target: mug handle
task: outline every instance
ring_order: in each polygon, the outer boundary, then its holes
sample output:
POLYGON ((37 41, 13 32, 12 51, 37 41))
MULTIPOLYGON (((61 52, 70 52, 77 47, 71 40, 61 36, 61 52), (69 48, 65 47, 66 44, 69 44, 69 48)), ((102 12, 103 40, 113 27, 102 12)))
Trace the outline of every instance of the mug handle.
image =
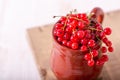
POLYGON ((91 18, 95 19, 100 23, 102 24, 104 17, 104 13, 102 9, 98 7, 95 7, 95 9, 94 7, 90 13, 91 14, 91 18))

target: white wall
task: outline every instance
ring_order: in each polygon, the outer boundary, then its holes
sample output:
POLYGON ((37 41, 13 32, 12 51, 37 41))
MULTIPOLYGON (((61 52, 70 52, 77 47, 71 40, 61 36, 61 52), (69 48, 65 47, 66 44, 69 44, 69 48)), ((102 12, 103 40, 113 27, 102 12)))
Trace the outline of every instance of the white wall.
MULTIPOLYGON (((10 19, 12 19, 14 21, 19 21, 15 24, 19 24, 22 20, 22 24, 25 26, 31 26, 44 24, 54 22, 55 20, 51 17, 54 15, 66 14, 68 12, 73 9, 77 9, 79 13, 80 12, 88 12, 93 8, 97 6, 102 8, 105 12, 108 11, 120 9, 120 0, 50 0, 52 1, 48 0, 1 0, 0 3, 1 4, 0 7, 0 13, 5 13, 4 16, 4 20, 5 24, 9 23, 10 19)), ((0 14, 0 18, 1 16, 2 15, 4 14, 0 14)))

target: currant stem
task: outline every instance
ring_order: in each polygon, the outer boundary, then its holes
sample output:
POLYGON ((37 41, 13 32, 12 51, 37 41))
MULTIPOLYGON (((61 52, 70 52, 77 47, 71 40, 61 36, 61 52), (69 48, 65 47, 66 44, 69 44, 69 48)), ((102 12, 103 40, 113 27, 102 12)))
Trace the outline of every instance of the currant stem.
POLYGON ((91 30, 101 31, 102 32, 104 30, 100 30, 93 28, 87 28, 91 30))
POLYGON ((87 46, 89 50, 91 57, 91 59, 93 59, 93 55, 91 54, 91 50, 89 46, 87 46))
POLYGON ((70 11, 70 14, 74 14, 73 13, 77 14, 77 9, 72 9, 74 10, 70 11))
POLYGON ((98 36, 95 37, 101 42, 100 38, 98 38, 98 36))
POLYGON ((96 13, 92 13, 88 15, 88 19, 92 19, 90 18, 96 13))
POLYGON ((63 31, 65 28, 67 23, 68 17, 67 15, 65 23, 63 27, 63 31))
POLYGON ((53 16, 53 18, 60 17, 62 16, 53 16))
POLYGON ((87 46, 89 50, 90 53, 91 51, 91 50, 89 46, 87 46))

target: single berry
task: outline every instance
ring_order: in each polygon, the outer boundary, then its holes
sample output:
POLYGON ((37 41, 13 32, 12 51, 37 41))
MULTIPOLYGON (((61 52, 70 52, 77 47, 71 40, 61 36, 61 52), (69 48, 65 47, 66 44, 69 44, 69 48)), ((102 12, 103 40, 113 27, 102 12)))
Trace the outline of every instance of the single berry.
POLYGON ((69 16, 67 22, 70 23, 75 19, 73 18, 69 18, 69 16))
POLYGON ((64 35, 64 31, 62 29, 58 29, 56 33, 57 36, 60 37, 64 35))
POLYGON ((73 20, 72 23, 73 26, 75 26, 75 29, 78 23, 78 21, 77 20, 73 20))
POLYGON ((104 29, 104 33, 107 35, 110 35, 112 31, 109 27, 108 27, 104 29))
POLYGON ((57 32, 56 28, 53 32, 53 35, 56 36, 57 36, 57 32))
POLYGON ((96 50, 92 50, 91 53, 93 56, 94 57, 98 56, 98 51, 96 50))
POLYGON ((77 17, 76 14, 69 14, 68 16, 71 18, 73 18, 77 17))
POLYGON ((99 42, 97 43, 96 44, 93 48, 95 50, 99 50, 101 46, 99 42))
POLYGON ((64 16, 63 15, 60 19, 61 23, 63 21, 66 21, 66 17, 64 16))
POLYGON ((78 24, 78 28, 80 29, 82 29, 86 26, 82 23, 84 22, 79 21, 78 24))
POLYGON ((96 61, 96 65, 97 65, 100 66, 98 65, 103 65, 105 62, 100 59, 96 61))
POLYGON ((66 46, 67 44, 67 40, 63 40, 62 43, 62 44, 66 46))
POLYGON ((82 45, 86 45, 88 42, 89 41, 85 38, 83 39, 81 39, 81 43, 82 45))
POLYGON ((58 42, 62 42, 63 40, 63 38, 62 37, 58 37, 57 40, 58 42))
POLYGON ((106 55, 102 55, 101 60, 105 62, 108 61, 108 56, 106 55))
POLYGON ((85 32, 82 30, 80 30, 77 32, 77 36, 81 39, 85 36, 85 32))
POLYGON ((96 38, 96 34, 95 33, 91 33, 91 39, 95 40, 94 39, 96 38))
POLYGON ((108 51, 111 52, 115 51, 114 50, 113 47, 108 47, 108 51))
POLYGON ((56 29, 60 29, 64 26, 60 23, 56 23, 55 26, 56 29))
POLYGON ((81 14, 79 14, 81 13, 77 14, 77 18, 81 19, 79 18, 81 18, 81 14))
POLYGON ((88 61, 88 66, 90 66, 90 67, 94 65, 94 63, 95 63, 93 59, 89 60, 88 61))
POLYGON ((86 36, 85 37, 89 39, 93 38, 92 37, 91 32, 91 30, 85 30, 86 36))
POLYGON ((70 49, 72 45, 72 43, 73 42, 69 41, 68 40, 67 45, 70 49))
POLYGON ((72 28, 70 27, 66 27, 65 31, 70 34, 71 32, 72 34, 72 28))
POLYGON ((91 55, 92 54, 88 53, 86 55, 85 53, 84 59, 87 60, 91 60, 91 55))
POLYGON ((70 39, 72 42, 79 42, 79 39, 78 38, 75 34, 71 36, 70 39))
POLYGON ((102 55, 102 57, 96 61, 96 65, 103 65, 107 60, 108 62, 108 56, 106 55, 102 55))
POLYGON ((82 51, 86 51, 87 50, 87 46, 83 45, 84 46, 81 46, 80 50, 82 51))
POLYGON ((98 23, 95 25, 97 30, 102 30, 101 24, 98 23))
POLYGON ((69 33, 65 33, 63 38, 66 40, 69 40, 70 38, 70 34, 69 33))
POLYGON ((105 44, 109 47, 112 46, 112 42, 108 40, 105 44))
POLYGON ((73 42, 71 46, 72 48, 73 49, 78 49, 79 45, 78 47, 78 43, 74 42, 74 44, 73 42))
POLYGON ((105 43, 107 43, 108 39, 109 38, 105 37, 101 40, 105 43))
POLYGON ((89 25, 90 23, 90 22, 87 18, 85 19, 84 20, 86 25, 89 25))
POLYGON ((82 13, 81 16, 82 19, 86 19, 87 17, 88 16, 84 13, 82 13))
POLYGON ((61 21, 61 24, 64 25, 65 25, 65 22, 67 21, 61 21))
POLYGON ((102 40, 105 36, 105 33, 103 32, 100 33, 100 37, 102 40))
POLYGON ((88 46, 92 47, 95 46, 95 41, 91 39, 90 41, 89 39, 88 46))
POLYGON ((72 23, 69 23, 69 26, 67 27, 70 27, 73 31, 76 27, 76 25, 72 23))
POLYGON ((102 45, 101 50, 102 53, 106 53, 107 52, 107 48, 103 46, 102 45))
POLYGON ((87 33, 86 36, 87 39, 91 39, 92 37, 93 36, 89 33, 87 33))

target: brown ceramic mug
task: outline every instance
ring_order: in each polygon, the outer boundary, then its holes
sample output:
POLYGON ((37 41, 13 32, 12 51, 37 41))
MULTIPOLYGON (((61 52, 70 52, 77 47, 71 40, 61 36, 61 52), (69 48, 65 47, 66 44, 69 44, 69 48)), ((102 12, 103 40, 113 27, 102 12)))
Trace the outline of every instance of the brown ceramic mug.
MULTIPOLYGON (((59 80, 96 80, 101 72, 103 65, 99 66, 95 65, 91 67, 90 68, 87 64, 87 62, 84 58, 84 53, 79 50, 74 50, 61 45, 62 44, 59 44, 55 39, 53 35, 53 45, 51 57, 51 63, 50 61, 51 68, 53 72, 57 78, 59 80)), ((91 11, 92 17, 90 17, 96 20, 100 23, 102 24, 102 20, 103 22, 104 15, 103 11, 99 8, 95 8, 91 11)), ((102 46, 100 45, 95 45, 98 46, 102 46)))

